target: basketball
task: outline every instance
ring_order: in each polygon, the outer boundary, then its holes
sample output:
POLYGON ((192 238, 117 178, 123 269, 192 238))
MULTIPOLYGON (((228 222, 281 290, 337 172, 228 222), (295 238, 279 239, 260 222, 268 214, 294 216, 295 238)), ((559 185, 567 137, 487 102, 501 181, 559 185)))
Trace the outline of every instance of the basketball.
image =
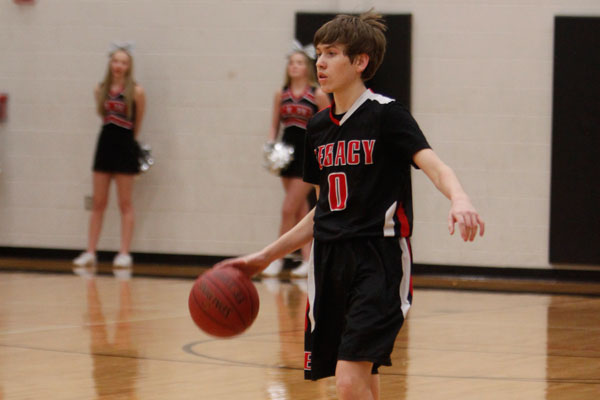
POLYGON ((230 337, 243 333, 254 321, 259 311, 259 297, 255 286, 245 274, 236 268, 230 267, 211 269, 199 276, 194 283, 190 293, 188 302, 190 314, 196 325, 205 332, 215 337, 230 337))

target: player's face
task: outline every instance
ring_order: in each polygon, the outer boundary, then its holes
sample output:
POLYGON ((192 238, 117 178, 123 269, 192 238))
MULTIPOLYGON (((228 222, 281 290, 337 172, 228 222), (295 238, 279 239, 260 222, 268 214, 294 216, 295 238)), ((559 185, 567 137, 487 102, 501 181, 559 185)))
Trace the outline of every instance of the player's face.
POLYGON ((308 68, 306 58, 303 54, 299 53, 293 53, 288 60, 288 64, 287 68, 288 74, 291 79, 300 78, 304 78, 307 76, 308 68))
MULTIPOLYGON (((351 63, 349 58, 344 52, 344 46, 336 44, 319 44, 316 48, 317 58, 316 67, 318 80, 322 90, 327 93, 332 93, 343 89, 353 82, 357 77, 356 67, 351 63)), ((360 77, 360 72, 357 76, 360 77)))
POLYGON ((112 55, 110 63, 110 67, 113 78, 123 78, 126 74, 130 67, 130 57, 126 52, 118 50, 112 55))

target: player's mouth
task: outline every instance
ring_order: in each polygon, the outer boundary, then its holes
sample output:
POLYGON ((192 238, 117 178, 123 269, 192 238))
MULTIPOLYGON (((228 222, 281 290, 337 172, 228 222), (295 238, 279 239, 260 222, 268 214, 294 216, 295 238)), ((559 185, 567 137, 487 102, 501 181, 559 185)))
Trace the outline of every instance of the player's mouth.
POLYGON ((319 73, 318 76, 318 80, 320 81, 325 80, 327 79, 327 75, 322 73, 319 73))

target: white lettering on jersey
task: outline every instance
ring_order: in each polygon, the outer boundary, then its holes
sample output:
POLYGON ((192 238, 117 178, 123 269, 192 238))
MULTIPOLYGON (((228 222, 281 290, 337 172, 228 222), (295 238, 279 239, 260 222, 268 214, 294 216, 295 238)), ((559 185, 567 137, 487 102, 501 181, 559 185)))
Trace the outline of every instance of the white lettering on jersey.
POLYGON ((346 146, 346 141, 342 140, 335 143, 330 143, 318 146, 315 152, 319 166, 321 170, 325 167, 350 165, 369 164, 373 164, 373 153, 376 140, 350 140, 346 146))

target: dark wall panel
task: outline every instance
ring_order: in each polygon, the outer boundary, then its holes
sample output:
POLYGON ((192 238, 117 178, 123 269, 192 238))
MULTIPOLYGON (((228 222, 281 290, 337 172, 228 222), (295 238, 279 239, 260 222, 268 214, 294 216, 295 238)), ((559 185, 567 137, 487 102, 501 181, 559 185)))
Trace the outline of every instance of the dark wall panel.
MULTIPOLYGON (((389 30, 386 32, 387 50, 382 64, 374 78, 367 82, 367 86, 377 92, 394 98, 410 109, 411 63, 411 15, 383 15, 389 30)), ((314 34, 324 23, 334 18, 336 14, 296 13, 296 38, 303 44, 312 43, 314 34)))
POLYGON ((551 210, 550 223, 550 262, 565 263, 600 264, 600 17, 556 17, 555 23, 553 109, 552 132, 551 210))

